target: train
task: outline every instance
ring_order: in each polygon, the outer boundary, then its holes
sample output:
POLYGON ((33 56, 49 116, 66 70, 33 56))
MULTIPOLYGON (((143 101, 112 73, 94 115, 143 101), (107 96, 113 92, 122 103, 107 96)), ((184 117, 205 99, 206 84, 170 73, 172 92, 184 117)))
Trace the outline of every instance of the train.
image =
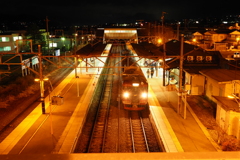
POLYGON ((121 85, 122 87, 121 92, 121 101, 125 110, 133 110, 138 111, 146 109, 148 106, 148 84, 147 80, 142 71, 140 67, 136 62, 134 58, 134 56, 133 58, 129 52, 127 55, 125 51, 125 58, 122 62, 122 66, 123 70, 121 80, 122 84, 121 85))

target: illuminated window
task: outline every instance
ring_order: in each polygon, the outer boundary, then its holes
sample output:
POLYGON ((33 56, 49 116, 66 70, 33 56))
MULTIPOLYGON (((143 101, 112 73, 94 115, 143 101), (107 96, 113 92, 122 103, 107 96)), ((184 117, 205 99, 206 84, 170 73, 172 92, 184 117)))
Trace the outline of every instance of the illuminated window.
POLYGON ((57 47, 57 43, 49 43, 49 47, 57 47))
POLYGON ((0 42, 9 42, 9 40, 10 42, 9 37, 1 37, 0 40, 0 42))
POLYGON ((4 47, 0 47, 0 51, 11 51, 11 47, 10 46, 6 46, 4 47))
POLYGON ((22 39, 22 37, 20 36, 17 36, 13 37, 13 39, 14 41, 22 39))

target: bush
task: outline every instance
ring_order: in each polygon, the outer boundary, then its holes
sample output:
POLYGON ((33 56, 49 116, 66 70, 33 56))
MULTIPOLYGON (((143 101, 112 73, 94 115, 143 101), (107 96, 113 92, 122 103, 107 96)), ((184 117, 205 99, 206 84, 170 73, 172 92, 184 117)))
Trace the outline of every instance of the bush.
POLYGON ((226 136, 222 143, 221 142, 222 148, 222 150, 225 151, 239 151, 240 148, 239 143, 239 142, 236 137, 232 136, 226 136))
POLYGON ((0 91, 0 98, 1 96, 0 103, 3 105, 7 107, 8 105, 8 103, 12 102, 17 98, 26 97, 29 95, 35 93, 33 92, 37 90, 37 84, 34 84, 34 76, 31 75, 24 77, 19 77, 14 81, 12 81, 9 85, 5 86, 1 86, 0 91))

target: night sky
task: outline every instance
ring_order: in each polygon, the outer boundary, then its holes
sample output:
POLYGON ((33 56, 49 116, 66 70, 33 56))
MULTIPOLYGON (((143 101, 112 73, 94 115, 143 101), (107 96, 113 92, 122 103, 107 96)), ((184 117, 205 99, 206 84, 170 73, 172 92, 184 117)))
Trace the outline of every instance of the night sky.
POLYGON ((145 20, 147 21, 160 19, 162 11, 169 13, 164 16, 168 19, 177 19, 194 18, 216 16, 226 15, 233 14, 240 14, 239 4, 236 4, 232 1, 219 1, 205 0, 201 1, 191 0, 192 1, 187 0, 183 1, 177 0, 147 0, 143 1, 139 0, 106 0, 98 1, 82 0, 74 1, 76 0, 61 1, 41 0, 37 1, 29 0, 22 1, 18 0, 6 0, 3 2, 1 2, 0 17, 1 19, 5 19, 8 17, 13 17, 16 19, 22 19, 43 18, 43 19, 47 16, 52 21, 57 21, 62 23, 77 24, 99 24, 119 22, 119 23, 128 22, 133 22, 136 20, 145 20))

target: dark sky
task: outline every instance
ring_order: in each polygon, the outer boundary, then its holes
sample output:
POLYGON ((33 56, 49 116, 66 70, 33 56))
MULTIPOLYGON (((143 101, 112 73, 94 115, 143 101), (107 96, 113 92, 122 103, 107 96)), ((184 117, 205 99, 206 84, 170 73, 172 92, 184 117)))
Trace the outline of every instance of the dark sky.
POLYGON ((179 0, 144 0, 146 1, 138 0, 103 0, 99 1, 89 0, 70 0, 64 1, 38 0, 40 1, 28 0, 23 1, 21 0, 6 0, 0 4, 0 14, 1 18, 6 18, 8 15, 13 16, 18 19, 30 19, 34 17, 41 17, 45 18, 47 15, 51 21, 57 21, 65 23, 86 24, 93 24, 117 22, 132 22, 139 19, 148 20, 155 20, 160 19, 162 11, 169 13, 165 17, 169 19, 178 19, 191 18, 212 16, 216 16, 232 14, 240 14, 240 10, 238 7, 239 4, 235 4, 231 1, 223 1, 201 0, 203 1, 191 0, 192 1, 187 0, 183 1, 179 0))

